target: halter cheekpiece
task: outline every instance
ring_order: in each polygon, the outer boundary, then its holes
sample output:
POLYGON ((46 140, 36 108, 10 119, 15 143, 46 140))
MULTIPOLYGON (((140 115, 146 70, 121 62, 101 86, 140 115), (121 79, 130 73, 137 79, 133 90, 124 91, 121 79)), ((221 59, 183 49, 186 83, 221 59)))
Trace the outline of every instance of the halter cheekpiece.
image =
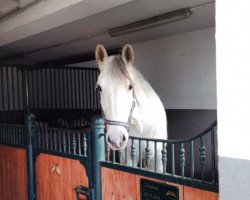
POLYGON ((138 105, 138 102, 136 97, 134 88, 132 88, 133 96, 133 100, 129 115, 128 120, 127 122, 118 121, 114 120, 110 120, 105 118, 105 115, 102 108, 102 116, 103 114, 104 121, 106 125, 121 126, 127 129, 128 130, 129 130, 130 124, 130 120, 133 113, 134 109, 136 105, 136 102, 138 105))

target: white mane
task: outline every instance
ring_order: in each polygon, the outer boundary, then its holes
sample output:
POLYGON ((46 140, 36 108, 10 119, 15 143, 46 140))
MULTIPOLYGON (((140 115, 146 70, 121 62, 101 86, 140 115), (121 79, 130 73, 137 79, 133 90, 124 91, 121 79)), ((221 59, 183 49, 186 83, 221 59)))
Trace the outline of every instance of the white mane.
POLYGON ((167 123, 165 111, 161 101, 156 93, 150 85, 141 74, 135 67, 131 67, 128 71, 134 83, 135 94, 138 102, 132 115, 130 135, 136 136, 147 137, 152 138, 167 139, 167 123))

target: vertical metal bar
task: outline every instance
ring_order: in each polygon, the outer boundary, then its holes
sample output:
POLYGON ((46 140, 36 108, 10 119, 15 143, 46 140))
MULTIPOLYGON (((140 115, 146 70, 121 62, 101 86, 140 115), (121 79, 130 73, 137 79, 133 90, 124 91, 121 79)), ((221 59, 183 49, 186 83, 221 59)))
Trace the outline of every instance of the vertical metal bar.
POLYGON ((179 155, 181 170, 181 176, 184 177, 185 175, 185 155, 184 144, 182 143, 180 144, 179 155))
POLYGON ((91 89, 92 93, 91 91, 92 95, 93 107, 93 109, 96 109, 95 94, 95 81, 94 77, 95 79, 94 75, 93 70, 91 70, 92 80, 91 85, 91 89))
POLYGON ((21 115, 21 107, 20 92, 20 88, 21 90, 20 83, 19 73, 18 69, 16 69, 17 83, 17 97, 18 101, 16 102, 18 102, 17 107, 19 115, 18 113, 18 115, 19 121, 20 119, 19 124, 23 123, 21 121, 22 116, 21 115))
POLYGON ((141 142, 142 142, 139 138, 139 166, 142 170, 142 149, 141 142))
POLYGON ((76 152, 76 138, 75 131, 73 131, 72 139, 73 145, 73 153, 75 156, 76 152))
POLYGON ((125 163, 127 167, 128 165, 128 146, 126 146, 125 149, 125 163))
POLYGON ((154 162, 155 169, 154 169, 156 173, 157 171, 157 155, 158 157, 157 152, 157 142, 154 141, 154 159, 155 157, 154 162))
POLYGON ((3 111, 4 115, 3 113, 3 123, 5 123, 5 94, 4 90, 5 92, 4 87, 4 78, 3 71, 3 67, 0 68, 1 70, 1 84, 2 82, 1 87, 2 99, 3 111))
POLYGON ((109 162, 110 160, 110 149, 107 143, 108 142, 105 142, 106 154, 106 161, 109 162))
POLYGON ((63 109, 66 109, 66 92, 65 89, 66 91, 65 83, 65 79, 66 81, 65 76, 65 69, 62 69, 62 93, 63 99, 62 97, 63 103, 63 109))
POLYGON ((134 139, 132 139, 131 152, 132 166, 132 167, 136 167, 136 149, 134 148, 136 148, 134 143, 134 139))
POLYGON ((29 96, 29 92, 28 77, 28 72, 29 71, 25 70, 25 83, 26 97, 26 109, 27 113, 30 113, 29 96))
POLYGON ((89 98, 90 94, 89 96, 88 86, 89 80, 87 74, 88 71, 87 70, 83 71, 85 72, 85 79, 86 93, 86 97, 85 95, 86 99, 86 108, 89 109, 90 109, 89 102, 89 98))
POLYGON ((53 86, 55 85, 52 85, 52 68, 50 68, 49 71, 48 76, 49 74, 49 78, 50 92, 50 108, 53 109, 54 108, 53 99, 53 91, 54 91, 56 90, 52 88, 55 88, 53 86))
POLYGON ((83 104, 83 109, 86 109, 86 93, 85 95, 86 91, 86 85, 85 74, 85 70, 82 70, 82 90, 83 104))
MULTIPOLYGON (((99 109, 100 108, 99 103, 100 102, 99 97, 99 92, 97 91, 95 92, 97 105, 96 108, 99 109)), ((98 75, 98 70, 95 70, 95 80, 97 83, 98 75)))
POLYGON ((59 109, 62 109, 62 102, 61 89, 62 89, 61 86, 61 76, 60 75, 61 69, 59 69, 57 70, 58 74, 57 72, 58 78, 58 89, 59 103, 59 109))
POLYGON ((36 70, 36 78, 37 92, 37 106, 38 110, 40 107, 40 103, 39 92, 41 91, 39 87, 39 83, 38 74, 38 70, 36 70))
POLYGON ((71 142, 70 135, 70 131, 67 131, 68 137, 68 153, 71 153, 71 142))
POLYGON ((57 151, 57 132, 58 131, 54 130, 54 150, 57 151))
POLYGON ((84 156, 87 156, 87 141, 86 134, 84 134, 83 137, 83 152, 84 156))
POLYGON ((13 108, 13 115, 14 119, 13 123, 16 123, 15 117, 16 119, 16 112, 15 114, 16 109, 15 96, 15 87, 14 86, 16 79, 14 79, 14 76, 13 67, 11 67, 11 71, 12 83, 12 94, 13 108))
POLYGON ((28 198, 29 200, 33 200, 36 199, 36 193, 35 182, 36 184, 35 177, 35 165, 34 146, 34 140, 35 120, 34 115, 29 115, 27 119, 26 125, 27 127, 27 143, 28 141, 27 148, 27 165, 28 189, 28 198))
POLYGON ((53 135, 53 131, 51 128, 49 131, 50 145, 50 150, 53 150, 53 137, 52 139, 53 135))
POLYGON ((46 145, 46 149, 49 149, 49 136, 48 129, 45 129, 45 139, 46 145))
POLYGON ((44 97, 45 95, 45 99, 47 106, 46 104, 46 109, 50 108, 49 107, 49 97, 48 99, 49 95, 47 94, 49 94, 48 79, 48 75, 47 70, 48 72, 47 68, 44 69, 45 77, 45 93, 44 97))
POLYGON ((214 130, 214 126, 211 130, 211 148, 212 162, 212 181, 214 184, 215 180, 215 155, 216 157, 215 152, 215 145, 214 130))
POLYGON ((76 74, 76 70, 73 70, 74 78, 74 89, 75 103, 75 108, 77 109, 78 108, 77 103, 77 83, 76 74))
POLYGON ((66 135, 64 130, 63 133, 63 152, 66 153, 66 135))
POLYGON ((81 84, 80 71, 80 69, 78 69, 77 73, 78 71, 78 94, 79 106, 80 110, 82 108, 82 104, 83 100, 81 94, 81 86, 82 88, 81 84))
POLYGON ((145 152, 146 154, 146 166, 147 170, 149 170, 150 162, 150 153, 149 142, 147 139, 146 144, 145 152))
POLYGON ((43 110, 44 106, 44 93, 43 80, 43 69, 40 70, 41 85, 41 107, 43 110))
POLYGON ((71 95, 71 99, 72 109, 76 108, 75 107, 74 102, 73 89, 74 91, 73 86, 74 88, 73 83, 73 78, 74 80, 72 70, 70 70, 70 74, 71 86, 71 91, 70 89, 71 95))
POLYGON ((81 137, 80 132, 76 133, 78 134, 78 154, 81 155, 81 137))
POLYGON ((175 143, 171 144, 171 162, 172 168, 171 166, 172 176, 176 175, 175 174, 175 144, 173 144, 175 143))
POLYGON ((69 87, 70 89, 69 84, 69 75, 68 71, 69 71, 67 68, 66 72, 66 76, 67 90, 67 96, 68 106, 68 110, 70 107, 70 96, 69 87))
POLYGON ((90 133, 91 139, 91 151, 92 155, 91 164, 91 171, 95 173, 92 174, 93 179, 93 183, 92 187, 94 188, 94 195, 91 199, 101 200, 102 198, 102 191, 101 172, 101 168, 100 161, 103 161, 105 158, 104 151, 102 151, 104 148, 104 120, 100 117, 95 117, 91 119, 91 135, 90 133))
POLYGON ((31 81, 32 87, 32 94, 33 108, 34 110, 36 108, 36 104, 35 97, 35 95, 36 97, 35 92, 38 92, 38 88, 35 88, 35 71, 33 71, 35 70, 31 71, 31 79, 32 83, 31 81))
POLYGON ((41 148, 41 131, 40 130, 42 129, 38 129, 38 147, 41 148))
POLYGON ((201 136, 200 139, 200 146, 199 150, 200 154, 200 160, 201 174, 201 178, 203 182, 204 179, 204 175, 205 159, 205 147, 204 140, 204 136, 201 136))
POLYGON ((10 108, 10 99, 9 95, 10 97, 9 93, 10 89, 9 91, 9 78, 8 69, 6 66, 6 72, 5 70, 6 74, 6 80, 7 94, 7 101, 8 105, 7 109, 9 114, 8 115, 8 123, 10 123, 10 116, 11 118, 10 113, 11 115, 10 108))
POLYGON ((61 134, 61 129, 60 131, 59 129, 58 134, 59 148, 59 152, 63 151, 62 150, 61 145, 62 147, 61 134))
POLYGON ((163 170, 163 174, 166 174, 167 158, 167 155, 166 144, 164 141, 162 144, 162 162, 163 170))
POLYGON ((193 180, 194 176, 194 142, 192 139, 190 142, 190 163, 191 177, 193 180))
POLYGON ((53 71, 54 75, 54 81, 53 82, 55 90, 54 89, 55 95, 54 93, 55 99, 55 109, 59 108, 58 107, 58 103, 57 96, 58 91, 57 87, 58 89, 57 85, 56 74, 56 70, 55 67, 53 71))

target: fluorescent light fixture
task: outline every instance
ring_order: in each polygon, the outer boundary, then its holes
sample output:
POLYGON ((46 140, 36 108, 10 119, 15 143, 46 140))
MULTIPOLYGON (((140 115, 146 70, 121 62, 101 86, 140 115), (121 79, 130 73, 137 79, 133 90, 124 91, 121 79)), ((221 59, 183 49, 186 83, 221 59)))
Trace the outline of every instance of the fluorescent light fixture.
POLYGON ((112 37, 114 37, 122 35, 139 31, 167 24, 182 20, 188 18, 192 15, 192 13, 191 9, 187 8, 183 8, 185 9, 182 9, 174 11, 157 16, 132 23, 122 26, 110 29, 109 31, 109 35, 112 37))

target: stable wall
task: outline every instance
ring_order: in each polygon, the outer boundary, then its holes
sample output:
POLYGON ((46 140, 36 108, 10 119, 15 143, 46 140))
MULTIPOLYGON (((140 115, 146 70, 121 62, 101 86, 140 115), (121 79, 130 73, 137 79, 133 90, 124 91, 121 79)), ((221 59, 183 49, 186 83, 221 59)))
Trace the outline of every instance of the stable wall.
MULTIPOLYGON (((135 65, 141 72, 157 92, 161 99, 166 109, 216 109, 216 78, 215 55, 215 27, 208 28, 163 38, 140 43, 132 44, 135 51, 135 65)), ((96 61, 74 64, 74 66, 97 67, 96 61)))

